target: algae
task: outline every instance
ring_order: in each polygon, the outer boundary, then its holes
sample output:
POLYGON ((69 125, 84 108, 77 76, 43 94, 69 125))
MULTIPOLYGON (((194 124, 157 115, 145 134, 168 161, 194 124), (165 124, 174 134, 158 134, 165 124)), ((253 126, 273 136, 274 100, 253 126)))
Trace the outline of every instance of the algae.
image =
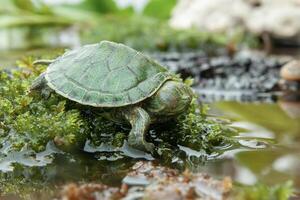
POLYGON ((38 95, 32 96, 27 95, 27 90, 31 83, 31 81, 45 68, 33 68, 30 58, 24 62, 19 64, 19 67, 24 67, 17 70, 7 71, 1 71, 0 78, 0 122, 1 144, 8 143, 12 144, 12 148, 19 150, 26 146, 36 151, 44 150, 48 141, 55 138, 61 140, 67 144, 71 144, 79 142, 83 140, 85 136, 84 129, 85 122, 80 118, 80 111, 72 109, 66 110, 66 101, 56 95, 52 95, 47 101, 38 95))

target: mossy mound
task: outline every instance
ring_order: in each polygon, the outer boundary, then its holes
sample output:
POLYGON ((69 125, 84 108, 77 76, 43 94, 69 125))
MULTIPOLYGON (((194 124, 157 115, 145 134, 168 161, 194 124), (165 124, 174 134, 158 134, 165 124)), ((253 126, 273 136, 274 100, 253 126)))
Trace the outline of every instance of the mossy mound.
MULTIPOLYGON (((38 94, 28 95, 27 90, 33 79, 45 69, 45 66, 36 67, 32 65, 32 61, 29 57, 18 62, 16 70, 0 71, 0 144, 2 148, 1 154, 7 154, 8 152, 21 151, 25 149, 29 149, 35 152, 40 152, 45 150, 47 145, 51 140, 60 149, 67 152, 82 150, 86 141, 96 147, 103 145, 110 148, 105 148, 100 151, 95 150, 92 152, 98 152, 105 159, 119 153, 116 159, 127 156, 120 147, 123 146, 131 127, 118 125, 100 116, 96 116, 90 111, 94 108, 88 107, 83 107, 56 94, 52 94, 49 99, 44 99, 38 94)), ((235 134, 235 131, 223 124, 207 117, 206 115, 205 106, 201 106, 195 99, 187 111, 170 122, 165 123, 163 126, 159 125, 152 126, 147 139, 152 142, 157 146, 157 150, 156 157, 161 158, 169 163, 176 158, 182 161, 189 157, 196 158, 201 161, 205 160, 206 156, 220 150, 220 146, 227 147, 233 144, 233 140, 231 136, 235 134), (196 155, 188 153, 194 150, 199 153, 196 155)))

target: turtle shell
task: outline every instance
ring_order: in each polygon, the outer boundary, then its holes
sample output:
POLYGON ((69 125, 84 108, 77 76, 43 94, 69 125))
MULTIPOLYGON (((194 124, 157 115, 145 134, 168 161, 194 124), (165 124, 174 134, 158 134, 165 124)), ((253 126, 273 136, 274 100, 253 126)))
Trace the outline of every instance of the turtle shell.
POLYGON ((151 96, 157 91, 166 80, 172 79, 174 75, 170 73, 167 69, 157 63, 139 52, 122 44, 115 43, 107 41, 103 41, 97 44, 87 45, 82 47, 68 52, 57 58, 47 69, 45 77, 49 86, 59 94, 69 99, 77 102, 81 104, 99 107, 119 107, 138 103, 151 96))

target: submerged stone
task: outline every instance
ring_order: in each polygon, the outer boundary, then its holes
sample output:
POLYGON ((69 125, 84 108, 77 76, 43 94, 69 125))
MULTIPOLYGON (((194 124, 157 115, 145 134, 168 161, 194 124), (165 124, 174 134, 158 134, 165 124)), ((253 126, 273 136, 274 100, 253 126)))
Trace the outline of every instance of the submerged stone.
POLYGON ((107 185, 93 183, 89 183, 87 184, 78 185, 74 184, 69 184, 65 186, 63 188, 61 200, 110 200, 114 200, 121 199, 123 195, 119 190, 118 188, 111 187, 105 186, 107 185))

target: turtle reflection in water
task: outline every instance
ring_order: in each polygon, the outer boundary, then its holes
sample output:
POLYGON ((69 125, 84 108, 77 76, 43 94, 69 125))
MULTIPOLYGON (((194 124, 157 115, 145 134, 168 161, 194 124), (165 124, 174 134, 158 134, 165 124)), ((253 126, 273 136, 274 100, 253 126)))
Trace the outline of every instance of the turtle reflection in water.
POLYGON ((151 143, 145 141, 145 135, 150 124, 163 121, 181 113, 187 108, 191 101, 193 94, 191 88, 184 84, 181 80, 171 73, 165 68, 149 58, 131 48, 124 45, 107 41, 103 41, 97 44, 87 45, 82 47, 68 52, 54 60, 44 60, 36 61, 35 64, 49 64, 48 69, 35 80, 30 88, 30 91, 38 91, 49 96, 50 91, 54 91, 64 97, 80 104, 99 108, 111 120, 121 123, 130 123, 132 127, 128 137, 128 142, 130 146, 140 150, 153 152, 155 146, 151 143))

